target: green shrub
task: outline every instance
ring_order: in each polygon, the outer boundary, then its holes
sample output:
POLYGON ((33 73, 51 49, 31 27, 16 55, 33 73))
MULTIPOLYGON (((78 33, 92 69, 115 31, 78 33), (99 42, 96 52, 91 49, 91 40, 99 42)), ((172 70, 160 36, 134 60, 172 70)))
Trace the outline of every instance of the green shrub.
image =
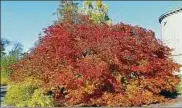
MULTIPOLYGON (((2 85, 7 85, 7 84, 9 81, 9 71, 7 71, 3 66, 1 62, 1 86, 2 85)), ((0 61, 2 62, 4 61, 0 61)))
POLYGON ((31 107, 50 107, 54 106, 54 103, 52 102, 54 102, 52 97, 51 99, 49 96, 46 96, 44 95, 42 90, 40 89, 36 89, 34 92, 34 93, 31 98, 29 102, 28 101, 28 106, 31 107))
POLYGON ((8 75, 4 72, 1 71, 1 85, 7 85, 8 81, 9 83, 8 75))
POLYGON ((177 84, 177 89, 178 93, 182 94, 182 74, 180 77, 180 81, 178 85, 177 84))
POLYGON ((8 84, 10 75, 12 71, 11 70, 9 67, 11 64, 15 63, 17 58, 15 56, 11 55, 5 55, 3 56, 2 54, 1 61, 1 85, 7 85, 8 84))
POLYGON ((35 107, 39 106, 44 107, 49 106, 53 106, 53 102, 52 99, 47 96, 45 96, 43 95, 43 91, 38 88, 42 87, 39 85, 41 85, 41 81, 31 78, 27 78, 24 82, 16 84, 12 83, 8 86, 7 92, 4 99, 3 103, 7 105, 19 107, 27 107, 27 106, 31 107, 35 107))
POLYGON ((27 106, 28 101, 31 97, 32 93, 33 95, 34 89, 32 86, 30 86, 19 84, 11 84, 7 91, 7 92, 4 99, 4 104, 12 106, 23 107, 27 106))

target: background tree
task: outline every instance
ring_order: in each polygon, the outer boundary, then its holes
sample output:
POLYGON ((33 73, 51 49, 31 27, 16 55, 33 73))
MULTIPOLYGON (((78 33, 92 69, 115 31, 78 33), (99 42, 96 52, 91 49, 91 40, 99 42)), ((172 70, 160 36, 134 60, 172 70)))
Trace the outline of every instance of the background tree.
POLYGON ((2 38, 1 41, 1 56, 3 56, 7 53, 3 52, 5 51, 5 47, 11 43, 9 40, 2 38))
POLYGON ((16 42, 13 44, 13 42, 3 38, 1 41, 1 84, 7 84, 9 76, 10 76, 11 70, 9 68, 10 65, 16 62, 21 58, 23 50, 23 47, 21 43, 16 42), (6 47, 9 45, 13 45, 13 47, 9 52, 6 51, 6 47))
POLYGON ((111 24, 112 22, 108 15, 108 7, 100 0, 95 1, 87 0, 89 1, 84 1, 83 5, 83 9, 82 10, 83 14, 88 15, 90 19, 94 21, 94 22, 99 24, 104 23, 111 24))
POLYGON ((78 3, 72 2, 74 1, 61 0, 60 3, 59 7, 58 8, 58 14, 59 22, 67 22, 75 24, 77 24, 79 21, 78 15, 79 17, 78 12, 78 3))
POLYGON ((83 23, 85 19, 84 19, 81 17, 88 16, 89 19, 95 23, 100 24, 106 24, 110 25, 112 24, 112 20, 109 18, 108 13, 108 9, 107 5, 102 2, 101 0, 95 1, 84 1, 83 5, 82 7, 78 7, 78 4, 80 4, 73 1, 61 0, 60 3, 59 8, 57 10, 58 18, 58 22, 63 22, 76 24, 83 23))
POLYGON ((17 42, 15 43, 14 43, 13 47, 9 53, 9 56, 13 56, 15 59, 15 61, 19 60, 21 58, 23 51, 23 45, 21 43, 17 42))

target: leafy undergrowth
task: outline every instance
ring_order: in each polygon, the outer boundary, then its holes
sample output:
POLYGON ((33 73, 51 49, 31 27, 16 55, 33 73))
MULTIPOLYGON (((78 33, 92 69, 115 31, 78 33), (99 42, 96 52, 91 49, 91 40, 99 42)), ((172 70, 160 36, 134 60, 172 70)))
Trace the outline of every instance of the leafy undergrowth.
POLYGON ((6 77, 1 77, 1 85, 7 85, 8 83, 8 78, 6 77))
MULTIPOLYGON (((42 82, 41 86, 49 95, 53 97, 56 106, 60 106, 64 105, 71 106, 77 105, 98 106, 140 106, 146 104, 165 102, 170 99, 160 93, 165 90, 172 93, 176 91, 175 86, 179 83, 179 78, 172 73, 179 70, 179 65, 172 60, 169 56, 171 55, 171 49, 163 45, 160 41, 155 38, 154 32, 140 27, 127 25, 122 23, 110 26, 103 24, 94 24, 88 21, 86 24, 77 24, 77 25, 62 23, 53 25, 44 30, 44 36, 40 37, 38 44, 32 51, 19 61, 11 66, 12 72, 10 80, 17 83, 25 80, 28 77, 32 77, 38 79, 42 82)), ((13 95, 9 93, 8 95, 13 95)))
POLYGON ((1 85, 7 85, 9 81, 8 77, 9 79, 9 77, 6 72, 5 73, 2 69, 1 71, 1 80, 0 78, 1 85))
POLYGON ((41 82, 40 84, 41 81, 33 79, 34 78, 28 78, 23 82, 14 84, 14 83, 9 84, 8 87, 7 92, 3 101, 3 104, 10 106, 23 107, 49 107, 53 106, 53 99, 50 97, 43 94, 43 90, 41 90, 40 86, 41 82))

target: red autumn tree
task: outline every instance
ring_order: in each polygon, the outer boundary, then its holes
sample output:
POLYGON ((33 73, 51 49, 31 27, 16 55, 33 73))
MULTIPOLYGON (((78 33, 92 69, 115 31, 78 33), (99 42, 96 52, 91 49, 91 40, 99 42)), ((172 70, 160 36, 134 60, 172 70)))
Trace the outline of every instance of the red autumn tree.
POLYGON ((175 92, 175 87, 180 79, 172 73, 179 70, 179 66, 169 57, 171 54, 171 49, 163 45, 160 41, 156 39, 153 32, 140 27, 128 25, 122 23, 110 26, 105 24, 99 25, 87 21, 87 23, 77 24, 78 25, 61 23, 50 26, 44 30, 44 34, 40 39, 38 44, 35 49, 17 63, 12 66, 12 71, 11 77, 12 81, 17 82, 23 81, 26 78, 31 76, 44 81, 44 85, 41 86, 48 91, 53 87, 58 89, 54 93, 54 97, 58 104, 75 105, 82 104, 86 105, 109 106, 140 106, 144 104, 148 104, 158 102, 162 102, 168 99, 161 95, 161 92, 166 91, 175 92))

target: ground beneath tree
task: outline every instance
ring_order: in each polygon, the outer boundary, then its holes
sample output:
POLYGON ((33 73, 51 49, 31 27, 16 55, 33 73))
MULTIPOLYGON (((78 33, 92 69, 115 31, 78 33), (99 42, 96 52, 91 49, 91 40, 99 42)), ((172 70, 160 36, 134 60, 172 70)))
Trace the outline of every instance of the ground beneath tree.
POLYGON ((158 104, 153 104, 147 106, 145 105, 143 106, 147 107, 181 107, 182 108, 182 95, 180 95, 175 99, 171 101, 173 102, 168 103, 158 104))
POLYGON ((4 106, 2 103, 3 100, 5 95, 7 86, 2 86, 1 84, 0 91, 0 100, 1 98, 0 103, 1 107, 5 107, 4 106))

